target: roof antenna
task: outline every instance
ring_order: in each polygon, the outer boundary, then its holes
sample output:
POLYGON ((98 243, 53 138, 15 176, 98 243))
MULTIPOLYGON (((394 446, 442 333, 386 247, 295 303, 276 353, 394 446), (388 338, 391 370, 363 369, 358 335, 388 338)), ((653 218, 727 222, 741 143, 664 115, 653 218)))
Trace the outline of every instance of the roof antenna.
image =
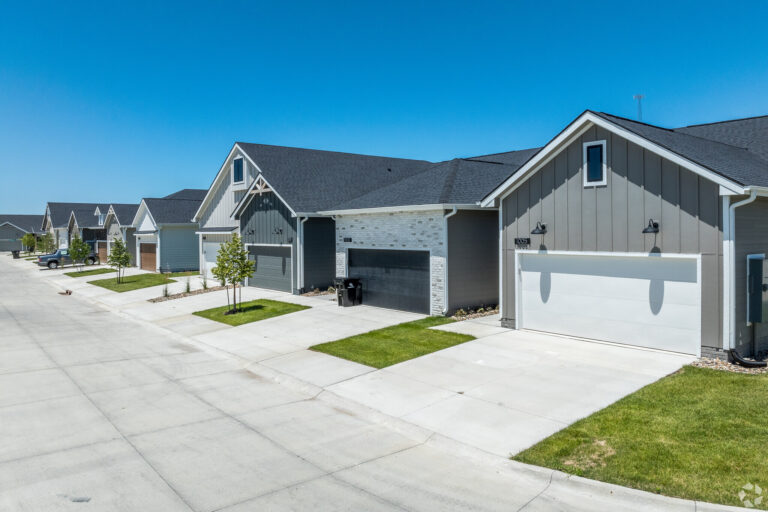
POLYGON ((632 97, 637 101, 637 119, 638 121, 642 121, 642 101, 645 95, 641 94, 636 94, 632 97))

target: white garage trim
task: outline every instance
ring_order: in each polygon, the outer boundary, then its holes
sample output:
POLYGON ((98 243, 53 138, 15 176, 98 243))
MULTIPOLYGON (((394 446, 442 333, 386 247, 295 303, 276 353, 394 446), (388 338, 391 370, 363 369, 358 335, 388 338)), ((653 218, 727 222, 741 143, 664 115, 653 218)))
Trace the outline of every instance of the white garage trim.
MULTIPOLYGON (((247 243, 243 245, 247 249, 252 246, 257 247, 289 247, 291 254, 291 263, 290 267, 291 275, 291 294, 296 289, 294 279, 294 273, 293 269, 294 265, 294 255, 293 244, 276 244, 254 243, 247 243)), ((246 286, 249 286, 249 282, 250 278, 246 278, 246 286)))
MULTIPOLYGON (((666 311, 666 316, 662 316, 658 325, 666 330, 658 332, 669 335, 676 327, 676 319, 680 320, 680 331, 689 337, 681 339, 677 346, 645 344, 641 342, 633 343, 631 339, 633 332, 626 327, 636 319, 622 321, 620 316, 611 317, 608 313, 603 313, 604 323, 583 324, 579 329, 579 316, 574 316, 565 327, 558 327, 558 320, 570 316, 562 313, 564 317, 553 317, 551 331, 562 334, 645 347, 701 355, 701 255, 695 254, 644 253, 517 250, 515 256, 515 325, 517 329, 529 328, 549 332, 548 321, 541 320, 550 299, 545 298, 540 301, 524 288, 530 281, 523 282, 525 272, 522 261, 528 255, 542 262, 546 256, 574 256, 573 263, 578 264, 576 258, 592 260, 586 262, 587 268, 598 258, 603 258, 631 260, 640 258, 646 260, 688 260, 695 264, 695 282, 691 281, 693 268, 687 266, 688 280, 671 280, 662 277, 662 283, 675 283, 672 287, 667 284, 661 291, 668 296, 671 291, 673 297, 684 298, 678 302, 671 301, 672 310, 679 309, 679 313, 669 313, 669 306, 661 311, 666 311), (528 312, 534 314, 533 326, 526 320, 526 308, 532 308, 528 312), (573 331, 569 332, 570 325, 574 325, 573 331), (698 341, 693 345, 693 338, 698 341), (605 330, 599 331, 602 326, 605 330), (585 336, 585 330, 589 335, 585 336)), ((582 289, 589 290, 589 285, 577 282, 585 276, 592 276, 591 272, 584 273, 552 272, 550 286, 554 287, 555 283, 565 287, 566 293, 558 295, 553 293, 551 297, 563 297, 567 299, 549 306, 554 314, 558 313, 558 308, 568 312, 568 298, 578 297, 582 289)), ((601 303, 601 299, 609 299, 613 296, 637 302, 637 295, 624 292, 625 288, 618 287, 604 295, 587 293, 584 297, 594 299, 595 303, 605 307, 588 311, 603 311, 613 309, 620 311, 622 300, 601 303)), ((618 268, 620 275, 594 275, 595 279, 624 280, 629 292, 637 288, 628 272, 625 278, 623 272, 638 267, 631 265, 631 261, 626 261, 629 265, 625 268, 618 268)), ((655 317, 660 311, 645 311, 643 315, 651 314, 655 317)), ((657 272, 661 268, 650 263, 652 272, 657 272)), ((641 325, 656 325, 646 319, 641 325)), ((670 336, 670 341, 675 342, 678 338, 670 336)), ((527 271, 536 274, 536 268, 527 271)), ((646 276, 640 280, 647 281, 646 276)))

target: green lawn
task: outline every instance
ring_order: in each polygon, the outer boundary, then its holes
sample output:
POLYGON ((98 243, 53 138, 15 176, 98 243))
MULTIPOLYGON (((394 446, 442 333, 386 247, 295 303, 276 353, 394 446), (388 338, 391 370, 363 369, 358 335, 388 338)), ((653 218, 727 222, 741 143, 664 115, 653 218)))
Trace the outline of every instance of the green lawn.
POLYGON ((150 273, 122 277, 122 281, 119 285, 114 278, 88 281, 89 284, 99 286, 117 292, 125 292, 143 288, 155 286, 173 282, 173 279, 169 279, 167 275, 161 274, 150 273))
POLYGON ((97 268, 99 269, 88 270, 80 272, 76 271, 72 272, 68 272, 63 275, 66 275, 75 278, 79 277, 83 277, 102 274, 111 273, 115 272, 115 270, 111 268, 97 268))
MULTIPOLYGON (((768 375, 743 375, 687 366, 677 373, 654 383, 557 433, 513 458, 523 462, 557 469, 589 478, 671 496, 732 505, 743 505, 737 495, 745 484, 755 484, 768 491, 768 454, 765 449, 768 438, 768 375)), ((766 508, 768 501, 767 495, 759 508, 766 508)))
POLYGON ((198 275, 201 273, 198 271, 187 271, 183 272, 175 272, 167 274, 166 275, 172 278, 180 277, 193 276, 198 275))
POLYGON ((229 315, 224 315, 230 308, 227 306, 219 307, 193 313, 198 316, 230 325, 237 326, 307 309, 310 307, 273 300, 261 299, 256 301, 245 302, 240 305, 237 313, 229 315))
POLYGON ((381 368, 414 358, 475 339, 473 336, 429 329, 431 327, 454 322, 454 320, 446 317, 428 317, 423 319, 405 323, 334 341, 313 346, 309 350, 314 350, 377 368, 381 368))

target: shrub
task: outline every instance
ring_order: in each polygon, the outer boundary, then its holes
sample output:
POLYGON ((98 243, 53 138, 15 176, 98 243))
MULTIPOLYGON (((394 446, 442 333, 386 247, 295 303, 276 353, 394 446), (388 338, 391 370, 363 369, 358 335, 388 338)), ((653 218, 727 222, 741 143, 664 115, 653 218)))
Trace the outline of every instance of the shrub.
POLYGON ((330 293, 335 293, 336 291, 335 287, 331 286, 329 286, 327 290, 330 293))
POLYGON ((460 308, 455 312, 454 316, 459 317, 466 316, 467 314, 467 313, 464 309, 460 308))
POLYGON ((190 279, 191 278, 187 277, 185 288, 186 293, 189 293, 191 289, 190 279))

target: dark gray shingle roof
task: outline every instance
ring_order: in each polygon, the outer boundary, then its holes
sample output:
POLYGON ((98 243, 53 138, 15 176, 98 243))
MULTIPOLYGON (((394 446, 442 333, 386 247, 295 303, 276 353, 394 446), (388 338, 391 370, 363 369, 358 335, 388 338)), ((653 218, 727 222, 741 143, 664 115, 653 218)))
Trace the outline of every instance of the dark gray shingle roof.
POLYGON ((101 213, 106 214, 109 208, 109 204, 92 204, 84 203, 73 206, 72 210, 71 210, 75 217, 79 228, 99 228, 98 221, 98 216, 94 215, 96 208, 98 207, 101 213))
POLYGON ((472 157, 467 158, 468 160, 492 162, 500 163, 515 166, 519 168, 521 166, 542 149, 543 148, 530 148, 532 149, 527 149, 472 157))
POLYGON ((756 117, 689 126, 674 129, 675 132, 687 134, 744 148, 768 161, 768 115, 756 117))
POLYGON ((111 206, 117 219, 119 224, 124 225, 130 225, 132 222, 140 205, 138 204, 117 204, 113 203, 111 206))
POLYGON ((0 226, 7 221, 17 227, 22 229, 29 233, 37 233, 41 232, 41 227, 44 216, 40 215, 12 214, 0 214, 0 226))
POLYGON ((196 224, 190 221, 202 202, 202 199, 208 190, 192 189, 184 189, 185 197, 200 197, 200 199, 158 198, 146 198, 143 200, 147 206, 156 224, 196 224))
POLYGON ((422 171, 433 164, 426 161, 383 157, 326 151, 237 142, 237 144, 259 167, 264 177, 295 212, 313 212, 327 210, 336 205, 393 183, 422 171))
POLYGON ((62 227, 66 227, 68 224, 70 216, 73 210, 84 210, 91 207, 91 215, 95 211, 96 207, 101 205, 94 203, 68 203, 50 202, 47 203, 50 214, 51 225, 55 228, 62 227))
POLYGON ((207 193, 207 190, 199 189, 183 189, 164 197, 163 199, 174 199, 193 200, 197 200, 202 201, 207 193))
MULTIPOLYGON (((768 186, 768 160, 764 159, 761 154, 746 147, 739 147, 717 140, 701 137, 705 133, 711 136, 721 135, 722 140, 728 138, 722 133, 716 133, 718 129, 667 129, 599 112, 592 112, 599 116, 706 168, 740 185, 768 186), (696 132, 702 135, 695 135, 690 132, 696 132)), ((766 149, 760 144, 755 144, 762 150, 766 149)))

